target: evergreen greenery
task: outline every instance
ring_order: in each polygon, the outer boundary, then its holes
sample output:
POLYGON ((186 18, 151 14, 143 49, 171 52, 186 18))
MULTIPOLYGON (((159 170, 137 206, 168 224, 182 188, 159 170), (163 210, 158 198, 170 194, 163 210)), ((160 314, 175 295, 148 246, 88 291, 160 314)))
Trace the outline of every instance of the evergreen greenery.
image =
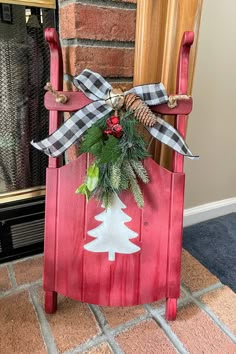
POLYGON ((101 119, 85 132, 86 133, 81 143, 80 153, 92 153, 95 157, 95 162, 88 168, 85 182, 75 191, 85 195, 87 200, 94 197, 101 201, 104 207, 109 207, 111 200, 112 193, 118 193, 124 190, 130 190, 134 196, 134 198, 139 207, 143 207, 144 201, 138 179, 145 183, 149 183, 149 178, 146 170, 141 161, 149 156, 144 138, 140 134, 137 129, 138 123, 131 112, 126 112, 120 119, 120 124, 123 129, 123 134, 119 139, 112 135, 105 136, 104 131, 107 127, 106 123, 108 116, 101 119))

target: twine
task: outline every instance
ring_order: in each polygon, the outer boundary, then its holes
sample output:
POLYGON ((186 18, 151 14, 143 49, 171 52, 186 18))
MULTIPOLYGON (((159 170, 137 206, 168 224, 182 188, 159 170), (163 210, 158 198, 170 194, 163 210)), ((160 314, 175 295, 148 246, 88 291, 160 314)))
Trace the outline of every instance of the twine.
POLYGON ((187 95, 181 94, 177 95, 173 95, 169 96, 168 107, 170 108, 174 108, 178 105, 177 101, 186 100, 188 100, 192 97, 187 95))
POLYGON ((68 100, 68 97, 67 96, 63 94, 59 94, 54 88, 53 90, 52 84, 48 82, 45 86, 44 89, 50 92, 54 95, 56 102, 59 103, 65 104, 68 100))

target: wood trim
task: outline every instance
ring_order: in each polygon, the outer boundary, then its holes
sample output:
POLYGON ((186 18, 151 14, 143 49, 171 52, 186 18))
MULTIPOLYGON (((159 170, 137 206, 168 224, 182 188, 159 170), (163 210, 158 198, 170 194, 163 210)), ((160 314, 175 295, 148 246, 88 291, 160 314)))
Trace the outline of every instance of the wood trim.
MULTIPOLYGON (((194 75, 200 22, 203 0, 151 0, 147 1, 143 0, 137 0, 137 11, 136 30, 135 51, 134 74, 134 85, 162 81, 166 88, 169 94, 175 93, 177 71, 178 55, 182 36, 185 31, 195 31, 195 39, 194 44, 191 49, 189 75, 188 93, 191 94, 194 75)), ((171 170, 170 159, 171 150, 161 145, 156 140, 152 147, 152 153, 156 161, 160 161, 162 165, 171 170)), ((173 124, 173 117, 168 117, 167 121, 173 124)))
POLYGON ((48 8, 55 9, 56 7, 56 0, 38 0, 34 1, 34 0, 29 1, 25 0, 1 0, 1 3, 8 4, 20 5, 34 7, 48 8))
POLYGON ((37 186, 39 187, 34 187, 26 189, 23 189, 11 192, 1 193, 0 194, 0 205, 3 204, 15 201, 30 199, 34 197, 43 196, 45 195, 45 186, 37 186))

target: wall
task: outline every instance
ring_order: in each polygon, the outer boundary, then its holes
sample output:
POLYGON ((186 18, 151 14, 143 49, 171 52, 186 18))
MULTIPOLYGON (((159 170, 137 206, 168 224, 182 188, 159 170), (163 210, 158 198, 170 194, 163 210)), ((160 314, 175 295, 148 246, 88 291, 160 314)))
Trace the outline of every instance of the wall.
POLYGON ((235 161, 236 143, 235 133, 236 123, 235 104, 236 100, 235 93, 236 71, 235 67, 236 59, 236 47, 235 43, 236 33, 236 23, 235 19, 236 7, 235 0, 218 1, 212 0, 204 0, 200 30, 199 45, 193 90, 194 108, 189 120, 187 140, 193 152, 201 155, 200 161, 191 161, 187 159, 185 163, 186 179, 186 199, 185 208, 188 208, 215 201, 236 197, 236 165, 235 161))

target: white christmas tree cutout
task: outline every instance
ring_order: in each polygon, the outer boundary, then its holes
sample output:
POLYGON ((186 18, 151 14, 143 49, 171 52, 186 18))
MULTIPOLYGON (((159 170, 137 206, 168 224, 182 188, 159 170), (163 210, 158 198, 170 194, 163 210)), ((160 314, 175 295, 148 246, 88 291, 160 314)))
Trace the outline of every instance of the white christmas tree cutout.
POLYGON ((115 193, 110 206, 103 212, 95 217, 96 220, 104 222, 88 232, 88 235, 97 238, 83 246, 85 249, 92 252, 108 252, 108 258, 111 262, 115 260, 115 253, 127 254, 131 254, 139 251, 141 247, 139 247, 128 240, 138 236, 138 234, 127 227, 124 223, 132 220, 133 219, 126 214, 120 209, 125 209, 126 207, 119 198, 115 193))

